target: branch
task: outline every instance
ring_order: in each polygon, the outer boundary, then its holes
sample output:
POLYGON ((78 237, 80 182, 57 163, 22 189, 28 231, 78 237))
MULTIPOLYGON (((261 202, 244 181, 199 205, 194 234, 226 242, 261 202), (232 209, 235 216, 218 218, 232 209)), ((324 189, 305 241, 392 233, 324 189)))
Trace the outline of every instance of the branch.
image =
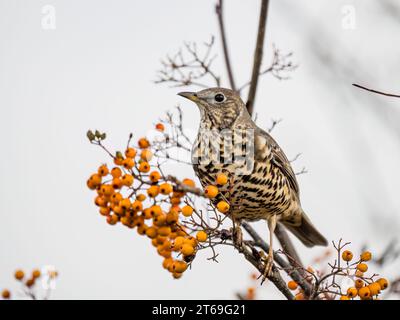
MULTIPOLYGON (((288 264, 284 259, 275 252, 274 253, 274 260, 293 280, 297 282, 304 291, 307 296, 311 296, 312 292, 312 288, 310 284, 306 282, 304 277, 299 273, 297 269, 288 264)), ((255 245, 263 249, 266 253, 269 249, 269 246, 259 235, 248 223, 242 222, 241 224, 248 234, 252 237, 255 242, 255 245)))
MULTIPOLYGON (((292 300, 294 299, 293 295, 282 278, 278 270, 273 266, 272 274, 267 277, 288 300, 292 300)), ((265 265, 261 262, 259 258, 255 257, 251 246, 249 250, 249 248, 245 246, 241 246, 234 244, 234 246, 240 253, 244 255, 245 259, 251 263, 262 275, 265 270, 265 265)))
POLYGON ((400 98, 400 95, 395 94, 387 93, 380 91, 372 89, 362 86, 358 84, 353 83, 352 85, 358 88, 374 93, 382 95, 391 97, 400 98))
POLYGON ((265 30, 268 10, 269 4, 269 0, 262 0, 259 22, 257 38, 255 51, 254 56, 253 67, 250 86, 248 98, 246 105, 248 110, 251 115, 254 107, 254 102, 257 88, 261 65, 263 53, 264 40, 265 36, 265 30))
POLYGON ((289 263, 295 268, 304 268, 304 267, 298 254, 294 247, 294 246, 287 233, 282 226, 283 225, 277 224, 275 231, 275 234, 279 241, 281 245, 283 250, 286 254, 288 257, 289 263))
POLYGON ((217 3, 215 8, 218 19, 219 26, 221 37, 224 55, 226 67, 229 79, 230 85, 232 90, 236 91, 236 88, 233 73, 228 50, 225 30, 223 16, 223 0, 219 0, 219 2, 217 3))

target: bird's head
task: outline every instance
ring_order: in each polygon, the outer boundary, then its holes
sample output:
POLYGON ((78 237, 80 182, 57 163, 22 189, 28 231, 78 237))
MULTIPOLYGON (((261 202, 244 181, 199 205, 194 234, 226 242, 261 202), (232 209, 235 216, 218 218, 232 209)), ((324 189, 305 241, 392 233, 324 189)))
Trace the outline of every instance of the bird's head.
POLYGON ((244 113, 248 113, 245 105, 241 99, 238 93, 232 90, 223 88, 210 88, 197 92, 180 92, 179 95, 188 99, 196 103, 200 110, 202 118, 202 121, 207 121, 211 122, 211 126, 223 129, 232 127, 236 119, 244 113))

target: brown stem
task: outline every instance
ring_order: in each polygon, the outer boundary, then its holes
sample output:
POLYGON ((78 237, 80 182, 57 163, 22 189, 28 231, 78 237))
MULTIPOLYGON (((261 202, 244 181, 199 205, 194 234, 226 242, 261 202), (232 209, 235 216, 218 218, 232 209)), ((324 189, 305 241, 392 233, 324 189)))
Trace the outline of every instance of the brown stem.
MULTIPOLYGON (((313 290, 311 285, 307 282, 302 274, 298 270, 302 268, 298 268, 300 267, 295 268, 287 263, 283 258, 274 252, 274 260, 293 280, 297 282, 304 291, 307 296, 311 296, 313 290)), ((242 222, 241 224, 248 234, 252 237, 254 241, 256 246, 260 247, 262 249, 267 253, 269 249, 269 246, 251 226, 247 222, 242 222)))
MULTIPOLYGON (((294 299, 293 295, 282 278, 278 270, 274 266, 272 274, 267 277, 276 287, 289 301, 294 299)), ((241 245, 234 244, 234 246, 240 253, 244 255, 245 259, 251 263, 262 275, 265 270, 265 265, 258 260, 260 259, 255 258, 252 252, 248 247, 241 245)))
POLYGON ((232 90, 236 91, 236 88, 233 73, 228 49, 223 17, 223 0, 219 0, 215 8, 218 19, 219 26, 221 37, 224 55, 226 67, 229 79, 230 85, 232 90))
POLYGON ((253 63, 253 67, 248 98, 246 105, 248 110, 251 115, 254 108, 254 104, 258 82, 262 60, 265 35, 266 24, 269 4, 269 0, 262 0, 259 22, 257 37, 253 63))
POLYGON ((367 91, 378 94, 391 97, 400 98, 400 95, 395 94, 387 93, 380 91, 372 89, 356 84, 351 84, 354 86, 367 91))

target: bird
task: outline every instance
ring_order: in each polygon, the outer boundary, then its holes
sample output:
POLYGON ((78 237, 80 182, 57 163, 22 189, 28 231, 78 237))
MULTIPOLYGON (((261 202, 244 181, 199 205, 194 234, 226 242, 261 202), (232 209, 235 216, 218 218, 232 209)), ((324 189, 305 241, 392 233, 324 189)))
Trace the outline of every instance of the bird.
POLYGON ((249 221, 266 220, 269 231, 269 240, 270 244, 265 269, 264 277, 270 275, 273 264, 273 234, 278 223, 282 225, 292 233, 307 247, 320 246, 327 246, 327 240, 314 226, 302 208, 300 200, 300 191, 296 176, 288 159, 278 144, 269 133, 258 127, 253 120, 239 94, 231 89, 215 87, 206 89, 196 92, 180 92, 179 95, 194 102, 199 108, 201 117, 198 133, 192 148, 192 162, 193 168, 203 187, 214 184, 219 174, 224 174, 229 177, 229 183, 219 188, 220 194, 213 200, 214 204, 223 199, 228 199, 230 206, 228 214, 232 219, 234 227, 239 227, 242 221, 249 221))

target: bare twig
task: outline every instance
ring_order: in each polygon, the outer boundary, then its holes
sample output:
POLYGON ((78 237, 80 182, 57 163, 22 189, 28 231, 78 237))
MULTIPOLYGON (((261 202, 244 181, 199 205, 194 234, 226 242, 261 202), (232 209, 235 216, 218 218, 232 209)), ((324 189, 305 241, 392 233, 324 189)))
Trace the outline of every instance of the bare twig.
POLYGON ((254 104, 258 82, 262 60, 265 34, 267 15, 268 14, 269 0, 262 0, 259 22, 257 37, 256 46, 254 56, 253 67, 248 98, 246 105, 248 110, 251 115, 254 108, 254 104))
POLYGON ((373 89, 365 87, 358 84, 353 83, 352 85, 358 88, 374 93, 382 95, 391 97, 400 98, 400 95, 395 94, 387 93, 373 89))
POLYGON ((231 64, 230 59, 227 42, 224 23, 223 16, 223 0, 219 0, 215 7, 218 20, 222 43, 225 61, 226 69, 227 71, 230 84, 232 90, 236 90, 232 67, 231 64))

